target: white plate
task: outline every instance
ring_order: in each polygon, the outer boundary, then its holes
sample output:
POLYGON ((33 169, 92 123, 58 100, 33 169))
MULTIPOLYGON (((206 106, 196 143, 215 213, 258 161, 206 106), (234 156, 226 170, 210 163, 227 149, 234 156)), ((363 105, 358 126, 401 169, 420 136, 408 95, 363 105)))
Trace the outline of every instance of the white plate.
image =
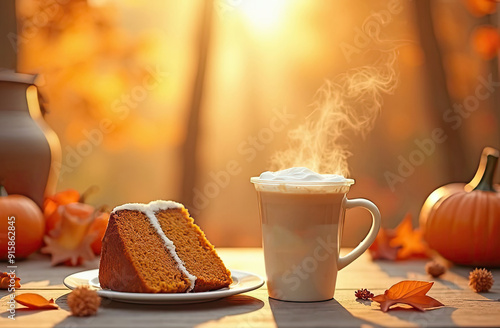
POLYGON ((229 287, 214 291, 190 293, 139 293, 121 292, 105 289, 101 289, 98 278, 98 269, 94 269, 75 273, 66 277, 63 282, 65 286, 71 289, 84 285, 89 286, 93 289, 97 290, 98 295, 104 297, 117 301, 130 303, 153 304, 182 304, 206 302, 250 291, 259 288, 264 284, 264 280, 259 276, 249 272, 235 270, 231 270, 233 282, 229 287))

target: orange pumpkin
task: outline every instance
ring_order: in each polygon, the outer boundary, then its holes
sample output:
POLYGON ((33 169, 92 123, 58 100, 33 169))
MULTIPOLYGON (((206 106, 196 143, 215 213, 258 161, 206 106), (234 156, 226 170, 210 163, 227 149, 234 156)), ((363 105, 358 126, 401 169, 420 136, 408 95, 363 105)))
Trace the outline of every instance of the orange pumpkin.
POLYGON ((469 184, 452 184, 439 188, 428 197, 422 208, 420 215, 420 223, 424 233, 424 238, 430 246, 448 260, 458 264, 476 266, 500 266, 500 194, 493 185, 493 179, 499 155, 499 151, 489 147, 484 149, 479 167, 475 176, 469 184))
POLYGON ((3 186, 0 186, 0 259, 4 260, 10 258, 15 262, 16 259, 24 258, 41 248, 45 228, 45 224, 43 214, 37 204, 27 197, 20 195, 7 195, 3 186), (11 253, 16 257, 9 256, 9 250, 15 252, 11 253))

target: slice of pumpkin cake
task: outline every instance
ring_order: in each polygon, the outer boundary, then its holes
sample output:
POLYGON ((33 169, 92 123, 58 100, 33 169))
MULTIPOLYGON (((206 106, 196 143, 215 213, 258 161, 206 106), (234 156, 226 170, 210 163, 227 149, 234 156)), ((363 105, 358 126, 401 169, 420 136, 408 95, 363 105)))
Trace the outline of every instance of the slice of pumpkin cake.
POLYGON ((102 250, 99 271, 99 281, 102 288, 125 292, 162 293, 201 292, 227 287, 232 283, 231 274, 217 254, 212 244, 208 241, 203 232, 196 224, 182 204, 171 201, 163 201, 159 200, 144 204, 135 203, 118 206, 111 213, 107 229, 102 242, 102 250))

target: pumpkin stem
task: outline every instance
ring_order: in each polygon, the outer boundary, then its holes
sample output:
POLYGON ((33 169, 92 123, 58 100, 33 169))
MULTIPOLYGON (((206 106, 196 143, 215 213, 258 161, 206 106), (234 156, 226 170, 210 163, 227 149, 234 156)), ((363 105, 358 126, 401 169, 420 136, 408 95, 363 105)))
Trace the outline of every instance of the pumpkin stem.
POLYGON ((471 181, 467 186, 472 190, 479 190, 484 191, 497 192, 493 186, 493 182, 497 164, 499 157, 499 151, 495 149, 490 147, 486 147, 483 151, 478 169, 474 177, 471 181))
POLYGON ((0 184, 0 197, 4 197, 8 196, 8 194, 6 190, 3 185, 0 184))

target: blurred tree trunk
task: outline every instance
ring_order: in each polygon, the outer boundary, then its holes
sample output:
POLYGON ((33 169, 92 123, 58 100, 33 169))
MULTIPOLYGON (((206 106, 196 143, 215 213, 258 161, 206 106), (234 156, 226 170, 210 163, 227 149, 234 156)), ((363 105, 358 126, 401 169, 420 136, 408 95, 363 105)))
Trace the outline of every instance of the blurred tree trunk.
POLYGON ((15 0, 1 0, 0 3, 0 69, 10 69, 15 70, 17 67, 17 28, 16 21, 15 0))
POLYGON ((442 119, 445 111, 453 108, 453 102, 448 91, 447 84, 446 73, 443 64, 443 60, 440 47, 437 40, 434 29, 432 11, 432 0, 419 0, 414 2, 416 11, 417 25, 420 36, 420 43, 425 55, 425 64, 424 66, 426 73, 428 93, 430 96, 430 103, 429 114, 433 119, 435 126, 443 129, 448 138, 442 145, 444 153, 443 155, 445 172, 448 174, 445 181, 462 181, 468 176, 468 172, 465 172, 466 155, 464 151, 460 133, 458 129, 454 129, 442 119))
POLYGON ((198 48, 197 72, 195 77, 188 117, 186 135, 182 150, 182 180, 181 202, 185 204, 188 208, 192 207, 194 195, 193 191, 196 185, 198 169, 197 159, 198 139, 200 128, 200 121, 201 109, 204 92, 204 86, 209 48, 212 20, 213 5, 213 0, 203 1, 204 5, 200 22, 198 48))

